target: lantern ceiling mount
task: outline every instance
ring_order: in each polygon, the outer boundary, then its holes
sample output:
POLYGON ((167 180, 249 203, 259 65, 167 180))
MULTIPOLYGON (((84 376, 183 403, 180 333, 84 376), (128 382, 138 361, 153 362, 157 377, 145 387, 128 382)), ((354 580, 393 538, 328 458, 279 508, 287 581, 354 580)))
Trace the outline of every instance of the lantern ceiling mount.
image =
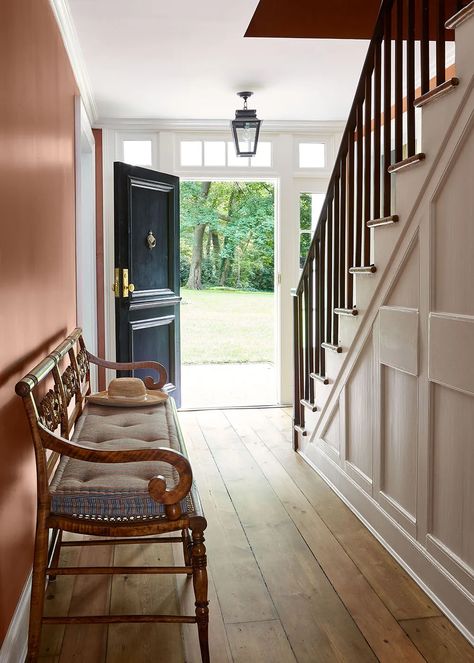
POLYGON ((240 97, 244 99, 244 109, 235 111, 235 118, 231 123, 236 152, 237 156, 248 157, 255 156, 257 149, 261 120, 257 119, 256 110, 247 108, 247 99, 254 93, 250 91, 243 91, 236 94, 240 97))

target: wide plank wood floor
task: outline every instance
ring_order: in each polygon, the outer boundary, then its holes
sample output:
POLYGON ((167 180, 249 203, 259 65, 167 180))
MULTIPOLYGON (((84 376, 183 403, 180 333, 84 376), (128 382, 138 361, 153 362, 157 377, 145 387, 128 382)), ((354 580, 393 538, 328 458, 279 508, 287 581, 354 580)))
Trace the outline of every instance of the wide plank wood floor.
MULTIPOLYGON (((474 660, 474 649, 315 472, 291 448, 291 421, 288 409, 269 409, 184 412, 179 415, 208 522, 207 537, 210 589, 210 634, 212 663, 268 663, 397 662, 466 663, 474 660)), ((119 624, 115 625, 44 626, 40 663, 200 663, 196 626, 119 624)), ((116 577, 59 577, 47 590, 46 613, 50 615, 137 612, 193 613, 193 586, 185 577, 132 575, 116 577)), ((65 549, 60 558, 65 565, 149 564, 181 562, 180 544, 65 549)))

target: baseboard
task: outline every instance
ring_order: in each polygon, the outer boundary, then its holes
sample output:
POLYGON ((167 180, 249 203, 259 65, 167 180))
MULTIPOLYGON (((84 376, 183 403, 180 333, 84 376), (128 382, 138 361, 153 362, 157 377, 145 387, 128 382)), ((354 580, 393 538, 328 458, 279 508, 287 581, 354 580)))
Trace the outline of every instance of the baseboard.
POLYGON ((317 456, 318 464, 300 452, 300 454, 362 522, 449 619, 470 643, 474 645, 474 628, 472 622, 472 598, 467 590, 417 541, 411 536, 394 520, 333 461, 319 448, 317 456))
POLYGON ((29 608, 31 591, 31 583, 32 577, 31 572, 26 582, 18 603, 7 633, 0 650, 0 663, 24 663, 27 653, 27 647, 29 612, 29 608))

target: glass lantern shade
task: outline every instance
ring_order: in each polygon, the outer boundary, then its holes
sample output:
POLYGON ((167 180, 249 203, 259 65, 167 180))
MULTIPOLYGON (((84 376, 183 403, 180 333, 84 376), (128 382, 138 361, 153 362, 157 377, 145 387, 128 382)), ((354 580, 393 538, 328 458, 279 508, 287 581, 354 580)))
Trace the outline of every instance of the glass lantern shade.
POLYGON ((231 123, 236 152, 237 156, 250 157, 256 154, 261 121, 256 118, 256 110, 246 110, 237 110, 235 119, 231 123))

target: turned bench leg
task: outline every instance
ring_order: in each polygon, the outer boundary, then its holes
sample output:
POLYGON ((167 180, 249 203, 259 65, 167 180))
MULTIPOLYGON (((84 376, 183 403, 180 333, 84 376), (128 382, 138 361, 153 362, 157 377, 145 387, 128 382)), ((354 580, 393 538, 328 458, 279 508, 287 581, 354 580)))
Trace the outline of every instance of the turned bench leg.
POLYGON ((27 663, 33 663, 38 659, 44 606, 44 601, 48 555, 48 531, 44 519, 38 513, 34 554, 31 597, 28 639, 28 652, 26 660, 27 663))
POLYGON ((196 522, 192 522, 190 528, 192 531, 192 552, 193 582, 195 597, 195 608, 202 663, 209 663, 210 659, 209 655, 208 632, 209 613, 208 604, 208 586, 206 549, 204 543, 204 530, 207 524, 204 518, 198 518, 196 522))
MULTIPOLYGON (((185 565, 190 567, 192 564, 192 541, 188 529, 182 529, 183 546, 183 550, 185 565)), ((192 573, 187 575, 187 577, 190 578, 192 577, 192 573)))

